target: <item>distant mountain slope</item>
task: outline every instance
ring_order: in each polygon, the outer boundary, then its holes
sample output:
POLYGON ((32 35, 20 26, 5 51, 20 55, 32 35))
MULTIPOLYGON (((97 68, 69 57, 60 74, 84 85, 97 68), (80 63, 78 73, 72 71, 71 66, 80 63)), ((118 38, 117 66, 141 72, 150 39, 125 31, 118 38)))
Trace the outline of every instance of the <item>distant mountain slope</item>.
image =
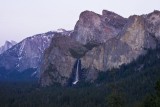
MULTIPOLYGON (((20 72, 27 71, 29 69, 34 69, 34 72, 38 70, 39 69, 43 55, 43 54, 45 50, 50 44, 52 37, 58 32, 54 31, 50 31, 50 32, 39 34, 29 37, 23 40, 19 43, 18 43, 14 46, 6 51, 2 54, 0 56, 0 68, 4 68, 2 69, 7 71, 5 72, 13 72, 17 71, 20 72), (37 70, 35 70, 36 68, 37 70)), ((65 31, 60 33, 65 33, 69 34, 69 31, 65 31)))
POLYGON ((0 47, 0 54, 1 54, 12 47, 13 46, 17 44, 15 41, 6 41, 4 45, 0 47))
POLYGON ((42 55, 45 49, 49 46, 51 38, 54 36, 54 33, 52 32, 44 34, 40 34, 30 37, 29 37, 25 39, 13 47, 2 54, 0 56, 0 65, 1 67, 5 67, 8 70, 12 69, 20 71, 22 71, 28 68, 37 68, 40 63, 42 55))

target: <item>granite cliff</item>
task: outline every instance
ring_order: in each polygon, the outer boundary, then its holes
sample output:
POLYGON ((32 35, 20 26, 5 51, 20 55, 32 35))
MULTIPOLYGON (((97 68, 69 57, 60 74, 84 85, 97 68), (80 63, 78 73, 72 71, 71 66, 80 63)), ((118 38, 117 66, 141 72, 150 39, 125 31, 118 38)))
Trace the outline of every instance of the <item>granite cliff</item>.
POLYGON ((74 30, 71 35, 67 37, 61 34, 57 34, 57 36, 53 37, 50 46, 46 50, 44 56, 43 63, 41 67, 41 74, 40 81, 42 86, 46 86, 51 85, 55 83, 59 83, 62 85, 67 85, 68 81, 72 74, 73 66, 77 59, 81 59, 81 68, 84 73, 85 71, 85 81, 93 82, 97 78, 98 72, 104 72, 108 70, 108 69, 117 68, 123 64, 127 64, 131 62, 137 58, 141 55, 145 55, 148 49, 153 49, 159 46, 160 40, 160 11, 155 11, 149 14, 140 16, 134 15, 128 18, 124 18, 121 16, 109 11, 103 10, 102 15, 100 15, 90 11, 85 11, 81 13, 79 19, 76 24, 74 30))

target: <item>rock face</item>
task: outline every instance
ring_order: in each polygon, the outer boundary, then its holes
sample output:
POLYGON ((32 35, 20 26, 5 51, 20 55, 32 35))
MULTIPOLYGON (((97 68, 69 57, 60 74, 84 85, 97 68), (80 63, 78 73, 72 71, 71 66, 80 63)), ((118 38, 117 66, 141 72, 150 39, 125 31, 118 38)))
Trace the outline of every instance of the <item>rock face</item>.
POLYGON ((4 45, 0 47, 0 54, 1 54, 7 50, 9 49, 16 44, 18 44, 14 41, 6 41, 4 45))
POLYGON ((71 75, 73 66, 77 59, 81 59, 81 65, 82 69, 85 69, 85 80, 92 82, 97 78, 98 72, 107 71, 108 69, 117 68, 123 64, 127 64, 131 62, 141 55, 144 55, 147 51, 147 49, 153 49, 159 46, 160 40, 160 11, 155 11, 147 15, 136 16, 138 15, 131 16, 127 19, 120 16, 112 12, 107 11, 103 9, 102 15, 97 14, 93 12, 89 11, 82 12, 73 32, 70 37, 60 36, 53 38, 50 47, 46 50, 41 71, 41 77, 40 81, 43 86, 51 85, 55 83, 59 83, 63 85, 66 84, 71 75))
POLYGON ((61 34, 56 34, 55 37, 52 38, 52 41, 50 46, 47 50, 46 48, 44 59, 42 66, 41 73, 41 80, 42 86, 50 85, 55 82, 62 83, 60 84, 65 84, 70 76, 72 72, 73 66, 76 60, 76 58, 79 58, 84 55, 84 54, 87 50, 85 47, 78 42, 74 40, 68 36, 65 36, 61 34))
POLYGON ((112 38, 117 36, 117 35, 124 26, 126 23, 128 21, 124 18, 112 12, 108 12, 110 11, 103 10, 103 14, 101 15, 95 13, 90 11, 85 11, 80 14, 80 17, 76 25, 75 26, 74 32, 72 33, 72 37, 76 39, 78 41, 83 44, 85 44, 90 41, 94 41, 100 43, 106 42, 108 40, 112 38))
POLYGON ((159 41, 160 37, 160 11, 155 10, 154 12, 149 14, 150 15, 145 16, 147 20, 146 19, 147 26, 146 27, 147 31, 151 36, 155 36, 159 41))

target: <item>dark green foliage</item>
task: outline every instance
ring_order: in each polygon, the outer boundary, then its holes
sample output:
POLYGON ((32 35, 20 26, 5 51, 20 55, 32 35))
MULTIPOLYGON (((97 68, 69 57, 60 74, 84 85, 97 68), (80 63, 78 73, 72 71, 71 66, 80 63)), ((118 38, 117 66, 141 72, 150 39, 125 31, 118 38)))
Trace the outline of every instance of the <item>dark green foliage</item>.
POLYGON ((110 84, 114 84, 122 89, 122 93, 123 91, 126 95, 127 102, 129 106, 134 106, 133 104, 143 101, 144 97, 148 94, 146 93, 154 93, 154 87, 157 80, 160 79, 160 49, 156 49, 154 50, 148 50, 147 54, 145 56, 141 56, 135 61, 127 65, 123 65, 119 68, 121 69, 112 69, 111 71, 105 72, 101 72, 95 82, 99 84, 105 84, 109 85, 110 84))
POLYGON ((118 94, 113 93, 111 94, 107 97, 107 98, 106 102, 108 107, 123 107, 124 105, 123 106, 124 102, 122 96, 118 94))
POLYGON ((124 107, 126 102, 124 101, 126 101, 125 97, 127 97, 125 95, 120 88, 121 87, 119 87, 115 84, 113 84, 108 87, 108 88, 110 91, 109 95, 106 96, 106 106, 109 107, 124 107))
POLYGON ((151 95, 147 96, 143 103, 143 106, 141 107, 160 107, 160 80, 158 81, 157 81, 155 89, 156 89, 156 93, 155 93, 151 95))
POLYGON ((39 88, 36 84, 26 83, 20 84, 22 83, 0 83, 0 106, 5 107, 91 107, 89 106, 96 107, 105 107, 105 98, 107 94, 106 92, 106 88, 98 87, 97 88, 93 87, 87 87, 83 88, 77 87, 66 87, 54 86, 43 88, 39 88))
POLYGON ((158 81, 157 81, 155 89, 156 89, 156 93, 159 98, 160 96, 160 80, 158 81))
POLYGON ((98 77, 94 84, 88 83, 83 82, 85 81, 78 82, 78 86, 66 87, 61 87, 58 85, 56 85, 44 88, 38 86, 37 83, 23 82, 0 82, 0 107, 160 107, 160 82, 155 83, 160 79, 160 48, 155 50, 149 50, 145 56, 141 56, 135 61, 128 65, 123 65, 118 69, 113 69, 107 72, 101 72, 98 77), (149 94, 149 97, 144 97, 149 94), (142 104, 143 100, 145 102, 142 104))
POLYGON ((18 81, 34 81, 38 79, 37 76, 33 75, 34 73, 37 69, 35 68, 30 68, 25 70, 21 72, 20 72, 16 70, 6 70, 5 68, 1 67, 0 68, 0 81, 13 81, 11 82, 15 81, 13 82, 18 81))

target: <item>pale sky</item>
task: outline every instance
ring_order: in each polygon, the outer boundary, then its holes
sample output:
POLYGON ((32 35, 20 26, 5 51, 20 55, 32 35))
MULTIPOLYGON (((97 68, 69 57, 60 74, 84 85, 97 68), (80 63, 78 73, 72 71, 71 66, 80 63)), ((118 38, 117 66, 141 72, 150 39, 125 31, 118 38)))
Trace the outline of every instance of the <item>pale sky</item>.
POLYGON ((14 40, 18 42, 25 38, 39 33, 43 33, 52 30, 56 30, 60 28, 63 28, 67 30, 72 30, 74 27, 79 17, 79 15, 82 11, 89 10, 101 14, 103 9, 109 10, 119 14, 123 16, 123 17, 127 17, 134 14, 140 15, 149 13, 155 10, 160 10, 160 0, 0 0, 0 47, 7 40, 14 40))

